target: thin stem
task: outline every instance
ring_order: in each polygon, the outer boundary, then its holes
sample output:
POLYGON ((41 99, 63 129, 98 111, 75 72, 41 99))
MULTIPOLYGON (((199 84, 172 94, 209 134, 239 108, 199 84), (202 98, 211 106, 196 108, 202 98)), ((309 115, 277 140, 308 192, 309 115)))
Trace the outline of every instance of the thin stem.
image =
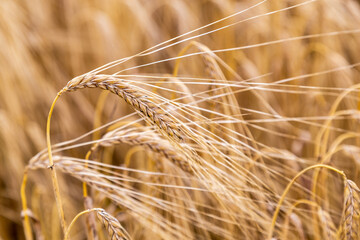
POLYGON ((20 192, 22 204, 22 209, 24 216, 23 223, 24 227, 24 231, 26 240, 33 240, 32 232, 30 224, 30 220, 27 211, 28 213, 27 205, 26 194, 25 189, 26 191, 26 186, 28 174, 28 168, 25 168, 23 179, 21 186, 21 190, 20 192))
POLYGON ((64 239, 65 240, 67 240, 69 237, 70 231, 76 221, 80 216, 85 214, 88 213, 101 210, 103 209, 99 208, 94 208, 92 209, 88 209, 83 211, 76 215, 65 232, 64 239))
POLYGON ((319 208, 319 205, 315 202, 305 199, 299 199, 301 200, 297 200, 289 209, 286 213, 285 221, 283 229, 284 229, 283 233, 283 237, 280 239, 288 239, 287 234, 288 236, 288 230, 289 220, 290 216, 297 206, 301 204, 305 204, 311 206, 315 208, 319 208))
POLYGON ((343 171, 341 171, 335 168, 328 165, 320 164, 316 164, 318 165, 315 165, 308 167, 297 174, 290 182, 287 186, 282 195, 278 203, 272 219, 272 221, 269 232, 268 233, 267 239, 270 240, 272 239, 273 232, 275 227, 276 221, 280 211, 280 208, 285 199, 286 194, 288 193, 291 187, 298 178, 306 172, 312 169, 319 168, 325 168, 333 171, 339 173, 345 180, 346 178, 346 176, 343 171))
POLYGON ((51 170, 51 175, 54 192, 58 211, 60 217, 62 229, 64 234, 65 234, 66 230, 66 224, 64 214, 63 207, 60 194, 58 181, 56 173, 55 166, 53 162, 51 146, 50 135, 50 124, 51 118, 55 104, 58 99, 60 96, 65 90, 66 89, 62 89, 57 95, 54 100, 52 104, 48 115, 46 131, 47 145, 48 154, 49 160, 49 164, 50 164, 48 168, 51 170))
MULTIPOLYGON (((88 197, 87 185, 85 181, 83 183, 83 194, 84 198, 88 197)), ((85 158, 85 168, 89 167, 88 166, 88 161, 90 156, 92 152, 92 150, 89 150, 86 155, 85 158)))

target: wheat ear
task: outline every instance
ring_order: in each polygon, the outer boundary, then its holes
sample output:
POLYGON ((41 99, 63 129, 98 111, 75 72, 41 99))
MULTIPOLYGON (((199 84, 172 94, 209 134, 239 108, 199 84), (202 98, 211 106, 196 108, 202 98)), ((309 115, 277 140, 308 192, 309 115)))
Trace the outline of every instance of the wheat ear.
POLYGON ((178 141, 183 139, 184 136, 180 128, 176 123, 174 119, 167 114, 160 106, 156 105, 154 100, 147 96, 145 91, 142 89, 127 83, 123 80, 116 78, 116 76, 108 75, 84 75, 75 78, 68 82, 67 86, 62 90, 67 91, 73 91, 84 88, 100 88, 111 92, 121 97, 122 98, 143 117, 152 124, 155 125, 169 136, 178 141))
POLYGON ((144 127, 138 127, 140 128, 125 129, 127 130, 116 129, 108 133, 103 136, 101 141, 92 148, 92 151, 95 151, 98 146, 106 147, 121 143, 124 143, 132 145, 138 145, 143 146, 148 149, 155 153, 159 154, 164 157, 171 161, 178 166, 183 170, 187 172, 192 172, 191 168, 183 156, 179 154, 169 142, 154 132, 149 131, 149 129, 144 127))
POLYGON ((129 235, 116 218, 112 216, 103 209, 99 209, 97 212, 97 216, 99 220, 103 223, 107 230, 112 240, 126 240, 131 239, 129 235))
POLYGON ((51 171, 51 175, 57 207, 60 218, 63 231, 65 234, 66 228, 66 224, 59 188, 56 171, 53 162, 50 135, 50 124, 53 111, 55 104, 61 95, 62 93, 84 88, 101 88, 109 91, 121 97, 141 115, 146 120, 159 128, 161 132, 168 136, 175 141, 179 141, 183 140, 183 135, 181 132, 180 128, 175 122, 173 118, 169 116, 166 112, 146 95, 144 90, 131 85, 120 79, 118 79, 114 76, 110 75, 96 75, 89 74, 80 76, 73 79, 59 92, 53 101, 48 116, 46 130, 47 147, 49 158, 49 168, 51 171))
POLYGON ((85 214, 94 212, 94 210, 97 214, 98 219, 103 223, 107 230, 111 240, 131 240, 130 236, 127 232, 121 225, 119 221, 114 217, 112 216, 103 209, 101 208, 95 208, 91 209, 85 210, 76 215, 70 224, 67 230, 66 231, 64 239, 65 240, 69 239, 69 234, 72 227, 76 221, 80 216, 85 214))
POLYGON ((359 220, 360 214, 359 210, 360 202, 360 190, 356 184, 354 182, 350 180, 346 180, 345 183, 345 191, 344 211, 342 219, 342 224, 343 228, 342 235, 342 239, 350 240, 351 239, 358 239, 359 235, 358 228, 359 230, 359 220))

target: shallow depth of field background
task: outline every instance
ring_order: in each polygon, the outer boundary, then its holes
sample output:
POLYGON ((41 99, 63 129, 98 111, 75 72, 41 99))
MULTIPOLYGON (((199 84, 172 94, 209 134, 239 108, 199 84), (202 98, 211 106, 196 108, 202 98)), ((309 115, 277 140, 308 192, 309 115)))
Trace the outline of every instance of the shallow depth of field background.
MULTIPOLYGON (((260 1, 212 0, 140 0, 24 1, 2 0, 0 4, 0 233, 0 239, 24 239, 21 215, 20 187, 24 169, 30 158, 46 147, 45 130, 47 116, 51 103, 57 92, 72 78, 112 61, 133 55, 152 46, 252 6, 260 1)), ((294 161, 284 160, 274 152, 273 156, 277 163, 264 162, 269 170, 285 177, 276 187, 276 192, 280 195, 291 178, 304 168, 317 163, 314 154, 316 136, 327 119, 334 101, 342 92, 360 82, 360 39, 360 31, 347 33, 323 36, 300 40, 294 40, 224 52, 216 54, 243 79, 259 83, 269 83, 288 78, 334 70, 328 73, 296 79, 283 85, 265 85, 256 91, 263 101, 249 91, 235 94, 245 120, 252 124, 249 128, 253 137, 258 143, 294 156, 294 161), (274 117, 256 115, 258 111, 278 114, 286 120, 273 121, 274 117)), ((269 0, 259 6, 208 28, 208 31, 238 22, 232 26, 205 36, 193 39, 212 50, 246 46, 306 35, 360 29, 360 2, 355 0, 319 0, 291 9, 266 16, 264 14, 304 2, 297 0, 269 0)), ((102 90, 86 90, 65 94, 56 105, 52 121, 51 136, 53 144, 75 138, 93 129, 96 119, 95 109, 102 90)), ((30 171, 26 192, 29 205, 40 221, 45 239, 61 239, 61 232, 49 174, 46 169, 30 171)), ((348 178, 359 184, 360 158, 360 140, 358 136, 342 141, 343 149, 333 154, 329 164, 345 172, 348 178)), ((329 145, 343 133, 359 133, 359 93, 355 88, 340 104, 337 110, 354 110, 352 114, 339 115, 332 123, 333 128, 342 130, 330 133, 329 145)), ((83 209, 81 182, 69 175, 60 175, 60 184, 68 222, 83 209)), ((333 189, 324 209, 329 212, 335 225, 339 227, 343 201, 343 189, 341 184, 336 183, 337 174, 331 174, 327 183, 333 189)), ((121 99, 109 94, 99 121, 103 124, 133 112, 121 99)), ((116 68, 112 72, 154 61, 177 56, 190 40, 162 51, 132 60, 116 68)), ((183 59, 179 69, 179 76, 211 78, 200 55, 183 59)), ((174 69, 175 61, 163 63, 127 71, 123 74, 171 75, 174 69)), ((130 229, 130 234, 136 239, 146 238, 147 229, 141 227, 137 228, 127 222, 135 219, 119 216, 119 221, 130 229)), ((130 147, 122 144, 122 148, 109 153, 105 162, 117 165, 123 164, 125 153, 130 147)), ((302 227, 304 235, 296 231, 294 220, 289 230, 294 238, 314 239, 311 228, 304 221, 302 227)), ((86 233, 80 229, 83 225, 80 219, 72 235, 73 239, 85 239, 86 233)), ((69 155, 83 158, 87 151, 81 148, 65 152, 69 155)), ((104 197, 101 202, 111 214, 118 211, 104 197)), ((303 179, 299 183, 305 189, 310 189, 310 182, 303 179)), ((224 77, 231 81, 236 81, 232 74, 224 70, 224 77)), ((255 239, 261 239, 261 233, 253 226, 255 239)), ((140 160, 132 164, 131 168, 144 167, 140 160)), ((265 215, 271 218, 273 209, 269 208, 265 215)), ((302 193, 292 193, 292 198, 300 198, 302 193)), ((187 53, 197 52, 197 48, 191 48, 187 53)), ((208 235, 215 239, 221 239, 215 235, 208 235)), ((268 199, 276 204, 278 199, 268 199)), ((264 176, 257 171, 257 177, 264 176)), ((138 158, 146 158, 139 153, 138 158)), ((152 233, 156 240, 160 237, 152 233)), ((299 217, 299 221, 308 219, 299 217)))

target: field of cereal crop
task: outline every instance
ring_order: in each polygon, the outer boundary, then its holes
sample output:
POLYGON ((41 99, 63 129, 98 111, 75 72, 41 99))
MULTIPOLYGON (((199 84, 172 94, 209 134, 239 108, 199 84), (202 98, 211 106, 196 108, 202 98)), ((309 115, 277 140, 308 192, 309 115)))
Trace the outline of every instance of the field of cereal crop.
POLYGON ((260 239, 360 239, 360 47, 360 2, 356 0, 126 0, 39 1, 1 0, 0 5, 0 207, 0 240, 13 239, 92 239, 167 239, 260 239))

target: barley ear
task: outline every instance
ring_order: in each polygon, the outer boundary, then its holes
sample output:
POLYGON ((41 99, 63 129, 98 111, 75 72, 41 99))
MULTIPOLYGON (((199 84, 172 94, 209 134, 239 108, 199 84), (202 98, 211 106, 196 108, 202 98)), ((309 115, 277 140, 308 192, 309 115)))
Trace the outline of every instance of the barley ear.
POLYGON ((66 231, 64 239, 65 240, 69 239, 70 231, 72 227, 80 216, 91 213, 96 212, 97 214, 98 219, 103 223, 107 230, 111 240, 131 240, 130 236, 127 232, 121 225, 119 221, 104 210, 105 209, 99 208, 94 208, 86 210, 85 210, 76 215, 70 224, 66 231))
POLYGON ((128 104, 139 113, 139 115, 152 124, 158 127, 159 130, 176 141, 183 141, 184 135, 177 121, 172 117, 148 95, 146 93, 143 89, 132 85, 112 75, 98 75, 90 74, 77 77, 68 82, 67 86, 62 90, 67 91, 73 91, 85 88, 99 88, 110 91, 123 99, 128 104))
POLYGON ((342 218, 342 228, 341 235, 342 239, 350 240, 351 239, 358 239, 359 235, 359 220, 360 214, 359 210, 360 204, 360 190, 354 182, 350 180, 345 180, 344 201, 344 210, 342 218))
POLYGON ((103 209, 99 209, 97 212, 97 216, 99 220, 103 223, 108 232, 108 233, 111 238, 111 240, 129 240, 131 239, 129 235, 126 231, 122 226, 119 221, 104 210, 103 209))

